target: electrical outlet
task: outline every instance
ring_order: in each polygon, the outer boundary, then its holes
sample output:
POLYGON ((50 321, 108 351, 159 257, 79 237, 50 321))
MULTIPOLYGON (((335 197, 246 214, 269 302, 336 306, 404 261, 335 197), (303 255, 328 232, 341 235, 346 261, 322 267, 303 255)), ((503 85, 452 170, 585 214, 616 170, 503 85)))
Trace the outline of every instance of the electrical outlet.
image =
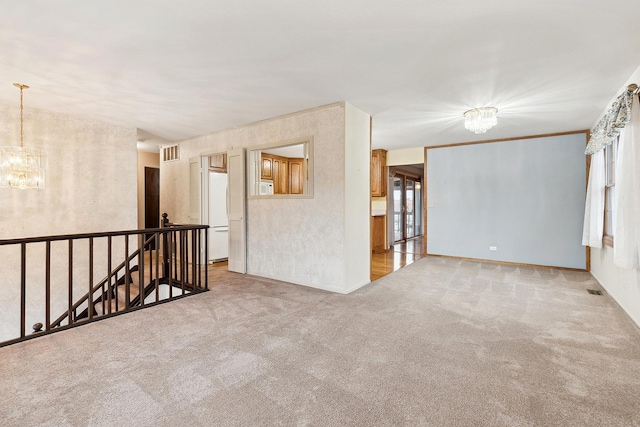
POLYGON ((497 246, 489 246, 489 250, 492 251, 497 251, 497 246))

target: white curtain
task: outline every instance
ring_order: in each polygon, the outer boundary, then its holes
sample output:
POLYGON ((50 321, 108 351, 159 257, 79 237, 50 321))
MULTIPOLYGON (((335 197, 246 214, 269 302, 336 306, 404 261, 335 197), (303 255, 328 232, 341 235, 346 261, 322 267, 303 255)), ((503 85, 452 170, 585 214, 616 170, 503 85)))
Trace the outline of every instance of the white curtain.
POLYGON ((601 149, 591 155, 591 161, 586 198, 585 213, 583 231, 582 245, 598 248, 602 248, 602 243, 604 223, 605 197, 605 186, 606 182, 605 169, 605 161, 604 150, 601 149))
POLYGON ((620 137, 616 162, 616 169, 615 182, 616 194, 614 243, 614 265, 625 268, 640 268, 639 250, 640 240, 640 104, 637 96, 634 96, 631 111, 631 118, 620 137))

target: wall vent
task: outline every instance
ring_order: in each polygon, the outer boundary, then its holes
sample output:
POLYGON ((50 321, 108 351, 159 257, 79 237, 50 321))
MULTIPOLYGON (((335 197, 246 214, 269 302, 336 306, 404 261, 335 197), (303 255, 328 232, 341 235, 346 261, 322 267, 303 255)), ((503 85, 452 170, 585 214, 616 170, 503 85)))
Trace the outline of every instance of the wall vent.
POLYGON ((179 160, 180 156, 179 144, 173 144, 175 145, 166 146, 162 147, 162 158, 163 162, 166 162, 179 160))

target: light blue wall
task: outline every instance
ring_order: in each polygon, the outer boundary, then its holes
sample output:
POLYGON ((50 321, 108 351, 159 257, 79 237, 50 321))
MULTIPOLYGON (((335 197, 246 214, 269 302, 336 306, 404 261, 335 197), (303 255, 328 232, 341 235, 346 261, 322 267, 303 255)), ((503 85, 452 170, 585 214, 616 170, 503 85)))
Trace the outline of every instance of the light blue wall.
POLYGON ((581 241, 586 186, 585 133, 432 149, 427 150, 427 252, 433 254, 582 269, 586 268, 586 253, 581 241), (489 246, 496 246, 498 251, 490 251, 489 246))

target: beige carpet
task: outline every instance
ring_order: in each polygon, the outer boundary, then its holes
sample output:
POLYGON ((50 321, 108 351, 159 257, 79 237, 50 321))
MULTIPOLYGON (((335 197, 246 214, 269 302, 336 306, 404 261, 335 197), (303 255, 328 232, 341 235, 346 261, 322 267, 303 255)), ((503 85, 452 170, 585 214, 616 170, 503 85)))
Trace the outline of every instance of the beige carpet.
POLYGON ((246 276, 223 273, 211 292, 0 349, 0 422, 2 426, 62 425, 213 426, 287 425, 300 426, 391 425, 472 426, 640 426, 640 332, 608 296, 588 295, 586 288, 600 288, 588 273, 486 264, 438 258, 424 258, 347 296, 246 276))

